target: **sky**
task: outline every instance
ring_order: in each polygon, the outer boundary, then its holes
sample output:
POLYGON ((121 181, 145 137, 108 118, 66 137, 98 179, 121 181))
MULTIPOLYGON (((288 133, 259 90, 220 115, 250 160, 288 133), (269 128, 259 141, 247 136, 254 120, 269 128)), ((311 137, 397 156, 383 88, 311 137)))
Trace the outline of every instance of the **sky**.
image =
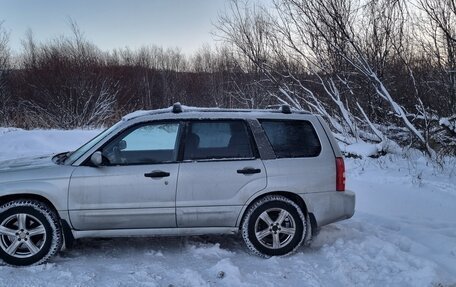
POLYGON ((224 11, 228 0, 76 0, 0 0, 0 22, 4 21, 2 26, 10 33, 10 46, 13 51, 17 52, 22 49, 21 42, 27 30, 31 29, 36 40, 45 41, 63 35, 70 35, 71 31, 69 23, 70 19, 76 22, 86 38, 103 50, 126 47, 135 48, 146 45, 155 45, 165 47, 180 47, 182 52, 190 54, 205 44, 213 45, 214 41, 211 31, 215 31, 212 23, 216 22, 218 14, 224 11))

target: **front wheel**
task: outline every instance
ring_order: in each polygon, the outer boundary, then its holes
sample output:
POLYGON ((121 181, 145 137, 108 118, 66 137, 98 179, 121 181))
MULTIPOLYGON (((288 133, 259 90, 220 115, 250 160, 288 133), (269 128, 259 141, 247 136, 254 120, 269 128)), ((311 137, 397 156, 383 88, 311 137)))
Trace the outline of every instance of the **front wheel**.
POLYGON ((286 255, 295 251, 303 242, 306 232, 306 219, 300 207, 291 200, 283 196, 277 195, 270 195, 262 198, 253 204, 248 210, 242 226, 242 232, 243 238, 248 248, 255 254, 265 257, 286 255))
POLYGON ((0 257, 7 264, 18 266, 23 266, 43 263, 50 257, 56 253, 62 246, 62 234, 57 215, 53 210, 43 203, 33 200, 16 200, 7 203, 0 207, 0 257))

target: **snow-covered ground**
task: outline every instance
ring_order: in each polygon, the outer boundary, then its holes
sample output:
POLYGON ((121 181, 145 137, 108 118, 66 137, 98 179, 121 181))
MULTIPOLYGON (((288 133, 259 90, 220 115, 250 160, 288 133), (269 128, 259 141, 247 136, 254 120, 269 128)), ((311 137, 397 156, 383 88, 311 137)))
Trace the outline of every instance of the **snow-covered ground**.
MULTIPOLYGON (((347 187, 357 193, 356 213, 352 219, 323 227, 309 248, 303 247, 294 255, 281 258, 262 259, 248 254, 240 237, 235 236, 105 239, 94 239, 80 240, 73 249, 62 252, 45 265, 22 268, 0 266, 0 286, 440 286, 456 286, 456 159, 447 162, 444 170, 436 170, 421 157, 413 155, 408 159, 396 155, 373 159, 347 159, 347 187)), ((44 130, 26 131, 0 128, 0 160, 70 150, 75 148, 95 135, 99 131, 81 130, 72 131, 44 130)))

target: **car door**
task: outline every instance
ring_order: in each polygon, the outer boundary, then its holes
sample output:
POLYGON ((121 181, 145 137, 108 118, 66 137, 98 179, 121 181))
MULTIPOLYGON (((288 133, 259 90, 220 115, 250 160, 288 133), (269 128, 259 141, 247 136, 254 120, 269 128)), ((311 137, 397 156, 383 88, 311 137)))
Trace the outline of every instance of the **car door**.
POLYGON ((70 180, 68 205, 71 223, 75 229, 86 230, 145 228, 163 228, 176 227, 175 206, 176 187, 179 169, 177 161, 178 142, 180 126, 179 122, 152 122, 134 126, 119 134, 101 148, 103 159, 103 166, 96 167, 85 165, 77 167, 70 180))
POLYGON ((180 168, 176 199, 176 207, 177 225, 182 228, 189 227, 230 227, 234 226, 243 206, 250 196, 266 187, 266 174, 262 161, 258 158, 253 139, 246 123, 241 120, 195 120, 188 122, 185 135, 185 147, 183 151, 183 159, 180 168))

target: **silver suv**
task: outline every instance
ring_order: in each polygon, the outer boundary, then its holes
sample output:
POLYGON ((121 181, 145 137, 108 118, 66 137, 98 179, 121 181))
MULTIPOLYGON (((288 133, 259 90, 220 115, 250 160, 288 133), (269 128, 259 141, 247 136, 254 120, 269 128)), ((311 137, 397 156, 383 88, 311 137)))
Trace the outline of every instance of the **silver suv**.
POLYGON ((344 160, 330 130, 319 116, 290 110, 287 105, 275 110, 236 110, 189 108, 175 104, 171 108, 131 113, 75 151, 23 162, 18 160, 0 163, 0 258, 9 265, 27 265, 43 263, 65 245, 70 248, 74 239, 90 237, 147 236, 167 235, 241 234, 248 248, 255 254, 266 257, 290 254, 302 244, 310 242, 311 236, 321 226, 351 217, 354 212, 355 194, 345 190, 344 160))

